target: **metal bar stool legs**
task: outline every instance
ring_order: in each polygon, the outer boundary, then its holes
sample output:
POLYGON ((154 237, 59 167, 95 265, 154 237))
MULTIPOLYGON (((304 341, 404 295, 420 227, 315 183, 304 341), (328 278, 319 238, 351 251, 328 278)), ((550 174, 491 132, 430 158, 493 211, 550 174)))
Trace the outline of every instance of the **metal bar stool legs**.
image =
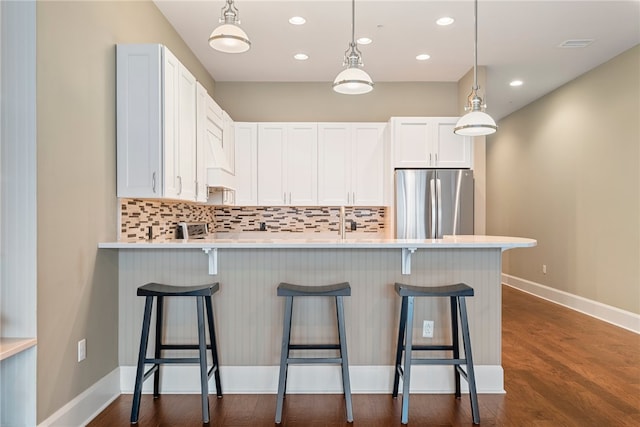
POLYGON ((284 399, 284 396, 286 392, 286 384, 288 369, 289 349, 291 325, 293 297, 288 295, 285 300, 285 307, 283 327, 283 332, 281 349, 280 368, 277 399, 275 423, 280 424, 281 423, 284 399))
POLYGON ((145 296, 145 305, 140 345, 137 365, 132 408, 130 421, 134 424, 138 422, 143 382, 154 373, 153 394, 155 398, 159 397, 160 373, 160 365, 168 363, 175 364, 198 364, 200 369, 201 403, 204 423, 208 423, 210 419, 208 396, 208 381, 211 375, 215 375, 216 392, 218 397, 222 397, 215 332, 211 295, 218 291, 220 285, 216 283, 210 285, 186 287, 165 285, 153 283, 138 287, 137 296, 145 296), (198 344, 166 344, 162 342, 163 326, 164 297, 187 296, 196 297, 198 344), (153 297, 157 298, 154 358, 146 358, 153 302, 153 297), (169 357, 162 357, 162 350, 198 350, 198 357, 187 358, 169 357), (212 365, 211 369, 207 370, 207 349, 211 349, 212 365), (205 323, 208 324, 210 345, 206 344, 205 323), (145 373, 145 364, 152 364, 151 368, 145 373))
MULTIPOLYGON (((144 374, 145 359, 147 350, 148 343, 149 327, 153 302, 153 297, 146 297, 145 302, 145 307, 143 317, 143 325, 139 351, 134 390, 131 416, 130 423, 137 423, 138 419, 142 388, 143 382, 146 377, 144 374)), ((157 365, 154 365, 153 369, 157 369, 157 365)))
POLYGON ((396 283, 395 290, 402 298, 395 365, 394 385, 392 395, 396 399, 399 389, 399 379, 403 378, 403 390, 401 424, 407 424, 409 413, 410 387, 411 368, 413 364, 436 365, 453 365, 455 380, 455 398, 461 398, 460 381, 461 376, 468 382, 473 423, 479 425, 480 419, 474 370, 465 297, 473 295, 473 289, 464 284, 434 287, 428 287, 410 286, 396 283), (449 297, 451 309, 452 345, 413 345, 412 338, 414 303, 414 297, 449 297), (452 358, 429 359, 425 358, 413 358, 411 353, 417 351, 452 351, 452 358), (459 314, 464 353, 464 358, 460 358, 458 323, 459 314), (404 365, 401 365, 403 356, 404 351, 404 365), (465 371, 461 365, 466 365, 465 371))
POLYGON ((345 398, 347 422, 353 422, 353 413, 348 362, 343 297, 350 295, 350 287, 348 283, 342 283, 334 285, 320 286, 303 286, 281 283, 278 287, 278 296, 285 296, 285 306, 278 387, 275 423, 280 424, 282 420, 282 414, 287 385, 288 368, 290 364, 308 364, 313 363, 328 364, 341 364, 342 381, 345 398), (337 324, 339 340, 339 344, 291 344, 291 328, 294 296, 331 296, 335 297, 337 324), (337 350, 339 353, 338 357, 291 357, 290 350, 337 350))
MULTIPOLYGON (((465 376, 469 387, 470 400, 472 411, 472 416, 474 424, 479 424, 480 422, 479 407, 477 397, 477 393, 473 361, 468 323, 468 319, 465 300, 464 296, 458 297, 463 339, 463 343, 466 361, 467 369, 465 376)), ((456 365, 456 371, 460 374, 464 375, 465 374, 460 365, 456 365)))
POLYGON ((346 336, 344 311, 343 298, 342 296, 335 296, 337 312, 337 322, 339 333, 340 357, 342 361, 341 365, 342 371, 342 376, 343 388, 346 402, 347 422, 353 422, 353 414, 349 370, 346 336))

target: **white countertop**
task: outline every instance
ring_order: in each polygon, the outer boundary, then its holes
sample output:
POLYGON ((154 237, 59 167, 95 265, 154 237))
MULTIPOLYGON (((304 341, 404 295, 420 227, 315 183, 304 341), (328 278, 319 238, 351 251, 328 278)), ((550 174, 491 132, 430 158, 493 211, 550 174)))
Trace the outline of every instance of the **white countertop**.
POLYGON ((223 249, 261 248, 278 249, 353 249, 360 248, 364 249, 405 248, 430 248, 435 249, 458 248, 500 248, 504 250, 522 247, 532 247, 537 244, 536 240, 527 238, 496 236, 466 235, 445 236, 441 239, 416 240, 412 239, 369 239, 365 238, 349 239, 329 239, 325 238, 315 239, 311 238, 303 239, 284 238, 264 239, 214 239, 150 241, 124 241, 99 243, 98 247, 108 249, 206 249, 210 248, 223 249))

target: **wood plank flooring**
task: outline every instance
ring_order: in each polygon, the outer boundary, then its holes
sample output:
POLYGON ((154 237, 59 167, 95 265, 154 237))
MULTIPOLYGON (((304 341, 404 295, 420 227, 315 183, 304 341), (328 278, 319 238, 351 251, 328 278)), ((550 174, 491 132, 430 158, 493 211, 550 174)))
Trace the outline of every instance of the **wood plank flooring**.
MULTIPOLYGON (((482 426, 590 426, 597 427, 640 426, 640 336, 560 306, 504 286, 503 291, 503 365, 505 372, 505 395, 479 395, 482 426)), ((353 396, 354 424, 347 424, 344 418, 344 398, 340 395, 290 395, 286 397, 282 425, 287 427, 400 426, 401 397, 395 400, 389 395, 357 395, 353 396)), ((221 399, 210 396, 211 426, 274 426, 276 395, 226 395, 221 399)), ((202 425, 199 395, 163 395, 154 401, 150 395, 143 395, 139 423, 140 427, 155 426, 188 427, 202 425)), ((414 394, 411 398, 409 426, 472 426, 468 394, 457 401, 452 395, 414 394)), ((131 395, 122 395, 92 421, 88 427, 109 427, 130 425, 131 395)))

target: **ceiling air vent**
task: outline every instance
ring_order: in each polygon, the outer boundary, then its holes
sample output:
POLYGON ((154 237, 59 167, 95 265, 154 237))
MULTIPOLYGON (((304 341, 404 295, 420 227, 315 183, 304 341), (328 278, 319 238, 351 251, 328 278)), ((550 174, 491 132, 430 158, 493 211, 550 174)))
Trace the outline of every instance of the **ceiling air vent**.
POLYGON ((591 44, 594 40, 595 39, 569 39, 571 40, 566 40, 559 45, 558 46, 558 47, 563 48, 582 48, 586 47, 591 44))

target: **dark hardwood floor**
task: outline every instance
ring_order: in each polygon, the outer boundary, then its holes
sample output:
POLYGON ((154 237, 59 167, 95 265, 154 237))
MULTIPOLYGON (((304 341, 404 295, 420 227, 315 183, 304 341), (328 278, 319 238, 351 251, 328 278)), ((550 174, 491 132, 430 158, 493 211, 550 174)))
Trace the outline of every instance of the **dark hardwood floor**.
MULTIPOLYGON (((640 335, 619 328, 505 286, 503 296, 503 365, 505 372, 505 395, 479 395, 481 421, 483 426, 640 426, 640 335)), ((336 426, 400 426, 401 397, 395 400, 389 395, 357 395, 353 396, 354 424, 345 423, 342 395, 290 395, 286 398, 282 425, 287 427, 336 426)), ((210 396, 211 426, 273 426, 274 422, 276 395, 226 395, 221 399, 210 396)), ((184 427, 202 425, 199 395, 163 395, 154 401, 150 395, 143 395, 139 425, 143 427, 151 426, 184 427)), ((457 400, 451 395, 416 395, 411 397, 409 426, 472 426, 468 394, 457 400)), ((89 427, 122 426, 129 425, 132 395, 122 395, 92 421, 89 427)))

